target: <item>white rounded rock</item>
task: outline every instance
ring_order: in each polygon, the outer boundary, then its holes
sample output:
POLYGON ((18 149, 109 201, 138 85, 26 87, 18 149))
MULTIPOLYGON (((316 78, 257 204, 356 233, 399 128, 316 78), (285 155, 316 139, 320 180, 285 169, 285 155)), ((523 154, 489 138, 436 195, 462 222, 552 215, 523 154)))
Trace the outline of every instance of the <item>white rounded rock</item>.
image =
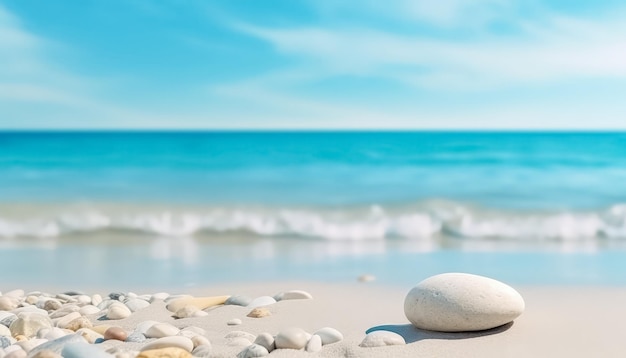
POLYGON ((107 319, 114 320, 123 319, 128 317, 132 314, 129 308, 122 304, 112 304, 108 309, 106 316, 107 319))
POLYGON ((178 328, 166 323, 156 323, 146 330, 145 336, 148 338, 160 338, 174 336, 178 335, 180 331, 178 328))
POLYGON ((260 345, 255 344, 251 344, 242 351, 237 355, 237 358, 255 358, 264 357, 268 355, 269 353, 266 348, 260 345))
POLYGON ((436 331, 449 332, 473 331, 489 329, 500 326, 512 321, 524 311, 525 305, 524 301, 520 294, 511 287, 501 282, 483 276, 461 273, 447 273, 430 277, 420 283, 407 294, 404 305, 405 316, 417 328, 436 331))
POLYGON ((320 336, 316 334, 314 334, 309 340, 305 348, 306 351, 312 353, 320 351, 322 348, 322 340, 320 336))
POLYGON ((141 351, 146 351, 146 350, 166 348, 171 347, 175 347, 180 348, 189 352, 193 351, 194 345, 192 340, 186 337, 180 336, 174 336, 170 337, 166 337, 157 339, 145 345, 141 349, 141 351))
POLYGON ((254 299, 249 303, 247 307, 250 308, 254 308, 271 305, 276 303, 277 302, 273 297, 267 296, 261 296, 254 299))
POLYGON ((324 345, 330 344, 342 341, 343 337, 342 333, 335 329, 330 327, 325 327, 315 332, 314 335, 318 335, 321 339, 321 343, 324 345))
POLYGON ((275 344, 276 348, 281 349, 287 348, 288 349, 301 349, 305 347, 308 341, 309 336, 305 331, 299 328, 288 328, 279 332, 275 339, 275 344))
POLYGON ((377 347, 395 345, 402 345, 406 344, 405 339, 400 335, 394 332, 386 331, 383 330, 379 331, 375 331, 368 333, 361 343, 358 345, 361 347, 377 347))

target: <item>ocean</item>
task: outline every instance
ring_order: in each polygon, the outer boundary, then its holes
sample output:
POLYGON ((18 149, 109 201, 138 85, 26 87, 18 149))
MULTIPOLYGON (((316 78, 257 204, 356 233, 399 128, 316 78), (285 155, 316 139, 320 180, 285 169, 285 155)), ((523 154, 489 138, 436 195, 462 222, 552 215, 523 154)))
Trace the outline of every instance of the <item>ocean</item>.
POLYGON ((429 273, 458 270, 487 274, 523 283, 626 284, 621 263, 626 256, 626 133, 490 132, 0 132, 0 270, 3 281, 70 285, 101 284, 113 286, 147 285, 190 286, 230 280, 285 279, 347 280, 368 272, 390 282, 415 281, 429 273), (149 278, 135 275, 150 271, 149 278))

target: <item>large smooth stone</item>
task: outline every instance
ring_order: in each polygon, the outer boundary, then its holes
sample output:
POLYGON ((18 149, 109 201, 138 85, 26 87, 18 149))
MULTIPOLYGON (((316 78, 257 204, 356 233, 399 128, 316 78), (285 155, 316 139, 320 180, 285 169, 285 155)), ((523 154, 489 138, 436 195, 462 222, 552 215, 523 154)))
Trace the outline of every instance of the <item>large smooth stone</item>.
POLYGON ((308 341, 308 334, 303 330, 299 328, 288 328, 279 332, 275 339, 275 345, 277 349, 301 349, 305 347, 308 341))
POLYGON ((126 306, 130 309, 131 312, 135 312, 148 307, 149 305, 150 307, 150 303, 144 300, 135 298, 133 299, 129 299, 129 300, 125 302, 126 306))
POLYGON ((256 344, 253 344, 245 348, 237 355, 237 358, 253 358, 264 357, 268 355, 269 353, 266 348, 260 345, 256 344))
POLYGON ((188 352, 192 351, 194 347, 193 342, 189 338, 181 336, 175 336, 171 337, 166 337, 157 339, 149 343, 142 347, 141 351, 166 348, 170 347, 174 347, 182 349, 188 352))
POLYGON ((403 345, 407 343, 404 338, 398 334, 393 332, 380 330, 382 331, 375 331, 368 334, 359 345, 361 347, 377 347, 395 345, 403 345))
POLYGON ((242 295, 237 295, 229 297, 225 302, 224 305, 230 305, 247 306, 252 302, 252 298, 242 295))
POLYGON ((525 305, 524 301, 520 294, 511 287, 503 283, 483 276, 461 273, 447 273, 430 277, 420 283, 407 294, 404 305, 405 316, 417 328, 436 331, 449 332, 473 331, 489 329, 500 326, 512 321, 524 311, 525 305))
POLYGON ((132 314, 131 313, 130 309, 123 304, 112 304, 108 309, 106 316, 107 319, 112 320, 116 320, 123 319, 128 317, 132 314))
POLYGON ((271 352, 276 348, 275 343, 275 337, 270 334, 266 332, 259 334, 254 341, 254 344, 257 344, 262 346, 266 348, 268 352, 271 352))
POLYGON ((325 327, 315 332, 314 335, 318 335, 321 339, 322 345, 326 345, 334 343, 339 342, 344 339, 342 333, 335 329, 330 327, 325 327))
POLYGON ((208 358, 211 356, 212 350, 212 346, 211 346, 199 345, 201 346, 196 347, 192 352, 193 357, 202 358, 208 358))
POLYGON ((86 343, 85 338, 80 334, 71 334, 48 342, 40 345, 34 348, 30 353, 32 355, 40 351, 48 350, 56 353, 61 354, 64 348, 67 344, 78 343, 86 343))
POLYGON ((316 334, 314 334, 309 340, 305 348, 306 351, 312 353, 320 351, 322 348, 322 341, 321 337, 316 334))
POLYGON ((87 358, 85 357, 94 358, 114 358, 114 356, 108 353, 107 353, 96 345, 93 345, 85 343, 68 343, 63 349, 61 354, 65 358, 87 358))
POLYGON ((16 320, 11 323, 10 328, 9 326, 12 336, 23 335, 30 338, 35 336, 38 330, 42 328, 52 328, 52 321, 46 316, 40 314, 34 313, 21 313, 16 320))
POLYGON ((231 296, 214 296, 210 297, 187 297, 171 300, 167 305, 167 309, 171 312, 176 312, 182 308, 189 305, 196 306, 198 309, 203 310, 210 307, 224 304, 224 302, 231 296))

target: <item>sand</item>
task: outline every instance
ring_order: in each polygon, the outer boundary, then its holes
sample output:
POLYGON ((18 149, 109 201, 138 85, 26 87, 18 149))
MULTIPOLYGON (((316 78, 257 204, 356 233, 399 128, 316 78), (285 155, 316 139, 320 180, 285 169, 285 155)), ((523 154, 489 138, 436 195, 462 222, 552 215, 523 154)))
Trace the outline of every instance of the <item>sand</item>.
MULTIPOLYGON (((309 291, 315 299, 282 301, 270 306, 271 316, 263 318, 250 318, 245 316, 251 309, 237 306, 223 306, 209 312, 209 317, 173 319, 163 303, 156 303, 124 320, 103 322, 132 330, 136 324, 145 320, 168 322, 181 328, 192 325, 204 328, 212 344, 215 357, 234 357, 242 348, 227 346, 224 336, 231 331, 240 330, 255 334, 266 332, 274 334, 286 327, 300 327, 311 333, 322 327, 333 327, 342 332, 345 338, 342 342, 325 346, 321 352, 313 354, 302 351, 280 350, 271 353, 271 357, 520 357, 626 357, 626 345, 623 338, 623 320, 626 315, 626 288, 598 287, 516 287, 526 301, 526 310, 514 323, 488 331, 472 333, 441 333, 418 330, 409 325, 403 313, 403 300, 410 287, 396 287, 373 283, 358 283, 340 284, 301 282, 277 282, 273 283, 235 284, 192 290, 194 295, 244 294, 249 296, 272 295, 283 290, 298 289, 309 291), (401 334, 407 340, 407 345, 373 348, 362 348, 358 346, 368 330, 385 329, 401 334), (229 327, 226 322, 232 318, 240 318, 244 324, 229 327)), ((142 345, 109 341, 102 343, 108 346, 122 345, 137 349, 142 345)))

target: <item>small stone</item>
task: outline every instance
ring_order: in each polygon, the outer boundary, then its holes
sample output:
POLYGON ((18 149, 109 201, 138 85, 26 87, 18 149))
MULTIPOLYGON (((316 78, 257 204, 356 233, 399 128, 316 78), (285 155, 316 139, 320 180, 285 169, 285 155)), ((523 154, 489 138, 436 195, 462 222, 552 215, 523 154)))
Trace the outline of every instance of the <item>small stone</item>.
POLYGON ((91 296, 91 304, 95 306, 97 306, 103 301, 102 296, 98 294, 95 294, 91 296))
POLYGON ((191 337, 192 344, 193 342, 194 349, 202 345, 207 346, 211 346, 211 344, 209 340, 205 337, 200 335, 195 335, 197 336, 191 337))
POLYGON ((34 313, 46 316, 48 315, 48 312, 44 310, 40 309, 35 306, 28 305, 24 305, 21 307, 19 307, 11 311, 13 313, 19 316, 20 313, 27 313, 31 314, 34 313))
POLYGON ((61 354, 64 348, 67 344, 76 343, 86 343, 86 342, 82 335, 78 334, 71 334, 48 342, 40 345, 34 348, 30 353, 34 354, 40 351, 47 350, 51 351, 55 353, 61 354))
POLYGON ((230 339, 241 338, 247 339, 247 340, 253 342, 256 338, 256 336, 250 333, 243 331, 233 331, 227 334, 226 334, 224 338, 228 340, 230 339))
POLYGON ((66 324, 64 328, 74 331, 76 331, 82 328, 89 328, 93 327, 93 325, 90 320, 85 317, 81 316, 66 324))
POLYGON ((308 334, 303 330, 299 328, 291 327, 283 330, 279 332, 275 339, 275 344, 277 349, 301 349, 305 347, 308 341, 308 334))
POLYGON ((33 338, 33 339, 21 341, 18 341, 16 344, 20 346, 24 351, 28 353, 29 352, 36 347, 49 341, 45 339, 33 338))
POLYGON ((96 314, 102 311, 94 305, 86 305, 82 307, 81 307, 79 311, 80 314, 83 315, 87 315, 96 314))
POLYGON ((146 301, 139 299, 135 298, 129 300, 125 302, 125 305, 129 308, 131 312, 135 312, 148 307, 149 305, 150 307, 150 303, 146 301))
POLYGON ((247 347, 237 355, 237 358, 251 358, 264 357, 268 355, 269 354, 268 350, 264 347, 260 345, 256 344, 253 344, 247 347))
POLYGON ((194 347, 193 343, 190 338, 179 336, 173 336, 171 337, 166 337, 157 339, 148 343, 142 347, 141 351, 156 349, 166 348, 171 347, 176 347, 184 350, 188 352, 192 351, 194 347))
POLYGON ((152 326, 161 322, 149 320, 148 321, 144 321, 136 325, 135 330, 137 332, 141 333, 145 335, 148 329, 152 326))
POLYGON ((195 312, 190 316, 193 317, 203 317, 208 316, 208 312, 200 310, 199 310, 195 312))
POLYGON ((315 332, 314 335, 318 335, 321 339, 322 345, 326 345, 342 341, 343 337, 342 333, 337 330, 333 328, 327 327, 325 327, 315 332))
POLYGON ((3 325, 0 325, 0 336, 11 336, 11 332, 10 332, 9 328, 3 325))
POLYGON ((9 326, 12 336, 24 335, 27 337, 34 337, 39 329, 44 328, 51 328, 52 324, 51 320, 46 316, 34 313, 32 314, 23 313, 17 316, 19 317, 9 326))
POLYGON ((3 311, 10 311, 16 308, 17 308, 18 302, 17 300, 11 297, 0 296, 0 310, 3 311))
POLYGON ((126 331, 120 327, 115 327, 115 326, 107 329, 104 334, 103 337, 104 340, 111 340, 126 341, 128 337, 128 335, 126 331))
POLYGON ((194 313, 195 313, 201 310, 197 306, 188 305, 176 311, 176 312, 174 316, 177 318, 185 318, 192 317, 194 313))
POLYGON ((176 336, 180 331, 178 328, 166 323, 158 323, 153 325, 146 331, 145 336, 148 338, 160 338, 172 336, 176 336))
POLYGON ((143 351, 135 358, 192 358, 192 354, 187 351, 179 348, 173 347, 168 347, 170 348, 166 348, 147 350, 143 351))
POLYGON ((87 358, 85 357, 94 358, 113 358, 114 356, 104 351, 97 346, 85 343, 68 343, 63 349, 61 354, 65 358, 87 358))
POLYGON ((232 319, 228 321, 227 320, 227 325, 234 326, 234 325, 238 325, 242 324, 242 323, 241 319, 235 318, 233 319, 232 319))
POLYGON ((77 305, 73 304, 68 304, 53 312, 48 315, 52 319, 62 318, 63 317, 74 312, 78 312, 80 308, 77 305))
POLYGON ((91 304, 91 297, 90 297, 86 295, 79 295, 76 297, 76 301, 77 301, 79 305, 84 305, 91 304))
POLYGON ((176 312, 180 309, 184 307, 189 305, 197 307, 200 311, 213 306, 221 305, 231 296, 213 296, 211 297, 193 297, 181 298, 170 301, 167 305, 167 309, 171 312, 176 312))
POLYGON ((73 312, 56 320, 56 324, 55 325, 60 328, 66 328, 67 324, 75 319, 80 318, 81 316, 79 312, 73 312))
POLYGON ((312 353, 320 351, 322 348, 322 341, 321 337, 316 334, 314 334, 309 340, 305 348, 306 351, 312 353))
POLYGON ((258 307, 260 308, 255 308, 248 313, 247 317, 258 318, 266 317, 271 315, 271 313, 268 308, 262 307, 258 307))
POLYGON ((77 329, 76 333, 81 335, 88 343, 93 344, 97 341, 102 340, 103 340, 103 335, 91 329, 87 328, 82 328, 78 330, 77 329))
POLYGON ((402 345, 406 344, 405 339, 397 333, 386 331, 380 330, 382 331, 374 331, 367 334, 363 340, 359 345, 361 347, 375 347, 397 345, 402 345))
POLYGON ((136 332, 131 333, 126 339, 126 342, 142 343, 145 342, 146 338, 144 334, 134 331, 136 332))
POLYGON ((108 296, 111 300, 115 300, 119 301, 123 300, 125 296, 124 293, 120 292, 112 292, 114 293, 110 293, 108 296))
POLYGON ((115 304, 117 305, 112 305, 108 310, 106 316, 107 319, 113 320, 117 320, 126 318, 130 316, 131 312, 125 305, 121 304, 115 304))
POLYGON ((67 334, 63 329, 56 327, 52 327, 54 328, 43 328, 39 330, 38 329, 37 336, 39 338, 44 338, 51 341, 52 340, 66 336, 67 334))
POLYGON ((252 302, 252 298, 242 295, 236 295, 228 298, 224 303, 224 305, 230 305, 247 306, 252 302))
POLYGON ((208 358, 211 356, 212 350, 212 346, 200 345, 195 348, 192 352, 193 357, 202 358, 208 358))
POLYGON ((250 308, 254 308, 271 305, 275 303, 276 303, 276 301, 273 297, 267 296, 260 296, 251 301, 251 302, 246 306, 250 308))
POLYGON ((25 358, 27 357, 27 353, 22 349, 21 348, 17 350, 15 350, 13 351, 4 356, 4 358, 25 358))
POLYGON ((283 292, 276 294, 273 298, 277 301, 285 300, 302 299, 313 299, 312 295, 305 291, 299 290, 293 290, 291 291, 283 292))
POLYGON ((270 334, 266 332, 259 334, 254 341, 254 344, 257 344, 262 346, 265 347, 268 352, 271 352, 276 348, 275 343, 275 338, 270 334))
POLYGON ((92 327, 91 329, 99 334, 103 335, 106 330, 111 327, 112 327, 112 325, 106 324, 102 325, 100 325, 92 327))
POLYGON ((29 303, 27 304, 34 305, 38 301, 38 297, 36 296, 30 295, 26 297, 25 302, 29 303))
POLYGON ((61 355, 50 350, 41 350, 43 351, 39 351, 33 355, 29 355, 31 356, 28 358, 63 358, 61 355))
POLYGON ((404 305, 405 316, 417 328, 434 331, 450 332, 473 331, 491 329, 509 323, 523 313, 525 306, 524 300, 518 292, 511 287, 501 282, 483 276, 461 273, 448 273, 430 277, 421 282, 407 294, 404 305))

